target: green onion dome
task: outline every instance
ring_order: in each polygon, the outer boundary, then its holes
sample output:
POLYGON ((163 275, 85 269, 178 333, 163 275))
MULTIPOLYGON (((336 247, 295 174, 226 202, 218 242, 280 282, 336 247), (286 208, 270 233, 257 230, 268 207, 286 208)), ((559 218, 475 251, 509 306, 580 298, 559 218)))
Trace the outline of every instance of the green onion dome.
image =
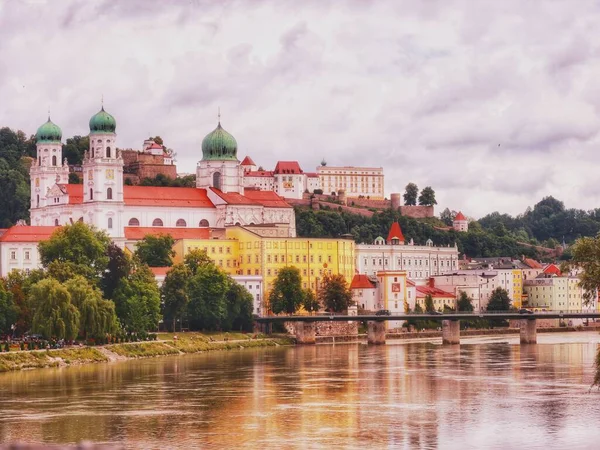
POLYGON ((203 160, 237 160, 237 142, 233 136, 222 128, 219 121, 217 128, 210 133, 203 139, 202 144, 203 160))
POLYGON ((116 129, 116 122, 113 116, 106 112, 105 112, 103 106, 101 110, 97 113, 90 119, 89 124, 90 131, 91 133, 95 132, 114 133, 116 129))
POLYGON ((50 120, 50 116, 47 122, 42 125, 38 129, 36 133, 36 140, 38 143, 43 142, 60 142, 62 137, 62 132, 60 128, 50 120))

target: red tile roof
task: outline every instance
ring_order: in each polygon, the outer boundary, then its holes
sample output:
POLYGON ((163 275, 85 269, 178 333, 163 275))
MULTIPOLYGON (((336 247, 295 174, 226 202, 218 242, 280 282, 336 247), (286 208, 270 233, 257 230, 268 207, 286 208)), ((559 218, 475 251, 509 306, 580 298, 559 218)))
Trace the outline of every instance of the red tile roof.
POLYGON ((273 171, 248 171, 244 173, 245 178, 246 177, 266 177, 270 178, 273 177, 273 171))
POLYGON ((524 258, 523 261, 523 263, 527 265, 529 268, 536 269, 542 269, 543 267, 540 263, 533 259, 529 258, 524 258))
POLYGON ((81 204, 83 201, 83 184, 58 184, 59 187, 64 194, 68 194, 69 198, 69 204, 81 204))
POLYGON ((6 230, 0 237, 0 242, 40 242, 49 239, 53 232, 61 227, 51 226, 31 226, 17 225, 6 230))
POLYGON ((238 193, 230 192, 232 193, 224 193, 219 190, 214 188, 210 188, 211 190, 228 204, 235 205, 259 205, 259 203, 254 201, 249 198, 238 193))
POLYGON ((562 274, 562 272, 559 267, 554 264, 549 264, 549 265, 545 267, 543 271, 545 274, 549 274, 559 276, 563 275, 562 274))
POLYGON ((307 177, 312 178, 317 178, 320 176, 316 173, 309 172, 305 173, 307 175, 307 177))
POLYGON ((167 272, 172 268, 170 267, 150 267, 150 269, 154 276, 166 276, 167 272))
POLYGON ((274 174, 302 174, 303 172, 299 165, 298 161, 279 161, 276 166, 274 170, 274 174))
POLYGON ((374 283, 370 281, 367 275, 360 274, 356 274, 353 278, 350 287, 350 289, 371 289, 375 288, 375 287, 374 283))
POLYGON ((245 166, 256 165, 252 159, 248 156, 246 156, 243 160, 240 165, 243 166, 245 166))
POLYGON ((159 149, 163 150, 163 146, 160 145, 155 142, 154 142, 146 149, 159 149))
POLYGON ((272 191, 266 191, 250 190, 245 192, 245 197, 246 197, 266 207, 279 208, 291 208, 291 206, 281 197, 276 193, 272 191))
POLYGON ((391 243, 392 239, 399 239, 400 242, 404 242, 405 240, 398 222, 393 222, 393 223, 390 229, 387 239, 387 243, 391 243))
POLYGON ((461 221, 465 221, 467 220, 465 216, 459 211, 457 215, 455 216, 454 220, 461 221))
POLYGON ((125 234, 125 238, 129 240, 140 240, 149 235, 157 235, 161 234, 166 235, 171 235, 175 240, 186 239, 210 239, 210 228, 188 228, 178 227, 174 228, 164 227, 124 227, 125 234))
POLYGON ((428 286, 416 286, 416 295, 418 298, 422 298, 429 294, 434 298, 455 298, 456 296, 452 293, 447 292, 437 288, 428 286))

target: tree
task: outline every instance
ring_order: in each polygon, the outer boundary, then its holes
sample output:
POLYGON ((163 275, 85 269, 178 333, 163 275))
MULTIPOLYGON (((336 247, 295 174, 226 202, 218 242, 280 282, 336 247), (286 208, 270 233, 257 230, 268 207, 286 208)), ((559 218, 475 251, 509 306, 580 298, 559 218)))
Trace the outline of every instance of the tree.
POLYGON ((176 255, 172 248, 175 242, 172 236, 163 234, 157 235, 147 235, 136 244, 135 254, 143 264, 146 264, 151 267, 162 267, 173 266, 172 257, 176 255))
POLYGON ((437 203, 434 190, 429 186, 427 186, 422 190, 420 195, 419 198, 419 205, 430 206, 436 205, 437 203))
POLYGON ((70 172, 68 178, 68 183, 71 184, 82 184, 83 182, 82 178, 80 178, 78 174, 74 172, 70 172))
POLYGON ((80 333, 85 339, 89 336, 96 338, 115 333, 118 328, 117 317, 115 311, 115 304, 111 301, 103 299, 101 291, 97 288, 89 283, 86 279, 80 276, 77 276, 67 281, 64 285, 71 296, 71 302, 78 310, 80 314, 80 320, 79 327, 80 333))
POLYGON ((76 307, 71 302, 71 297, 67 289, 55 279, 49 278, 40 281, 33 286, 30 293, 30 300, 35 312, 33 318, 32 328, 34 332, 41 334, 46 338, 51 338, 71 340, 75 339, 79 330, 80 314, 76 307))
POLYGON ((69 164, 78 165, 82 163, 84 154, 89 148, 89 136, 73 136, 72 138, 68 138, 63 146, 62 151, 63 156, 68 160, 69 164))
POLYGON ((189 301, 187 314, 190 321, 191 325, 197 329, 220 330, 227 313, 226 296, 229 286, 228 276, 213 264, 208 264, 203 266, 199 266, 196 272, 189 281, 188 288, 189 301))
POLYGON ((340 274, 324 275, 322 283, 318 292, 318 299, 325 309, 332 312, 341 312, 347 310, 353 303, 352 298, 352 294, 343 275, 340 274))
POLYGON ((492 293, 489 300, 486 310, 489 311, 509 311, 511 307, 511 301, 507 291, 501 288, 496 288, 492 293))
POLYGON ((287 266, 280 270, 273 283, 273 287, 269 294, 269 302, 271 311, 276 314, 283 312, 290 314, 294 314, 302 304, 304 297, 304 292, 302 288, 302 281, 300 271, 297 267, 287 266))
POLYGON ((117 316, 124 328, 129 331, 135 332, 155 330, 158 326, 160 318, 160 292, 156 283, 154 276, 147 265, 142 264, 139 260, 135 259, 132 262, 131 274, 127 277, 122 278, 114 292, 113 298, 116 308, 117 316))
POLYGON ((411 182, 411 183, 407 184, 404 195, 403 196, 405 205, 416 205, 417 203, 418 189, 417 185, 411 182))
POLYGON ((188 268, 192 275, 196 274, 198 268, 214 263, 207 254, 205 250, 198 249, 194 249, 187 253, 184 258, 184 265, 188 268))
POLYGON ((222 325, 223 329, 228 330, 251 331, 253 326, 253 320, 252 316, 253 310, 253 297, 244 287, 234 281, 233 279, 229 278, 228 283, 228 289, 226 295, 226 316, 222 325))
POLYGON ((29 299, 29 294, 32 286, 45 277, 43 270, 33 270, 28 275, 25 271, 19 270, 12 270, 8 275, 5 281, 7 290, 12 294, 12 299, 15 306, 17 315, 16 322, 16 334, 20 335, 30 330, 32 324, 33 312, 29 299))
POLYGON ((0 336, 7 334, 11 334, 12 331, 11 326, 15 324, 18 316, 18 311, 13 299, 12 293, 6 289, 3 280, 0 279, 0 336))
POLYGON ((432 296, 429 294, 428 293, 425 297, 424 301, 425 311, 429 313, 431 313, 435 311, 435 309, 432 296))
POLYGON ((321 305, 320 304, 313 291, 309 289, 304 289, 304 296, 303 300, 302 305, 305 311, 311 313, 319 311, 321 305))
POLYGON ((457 303, 457 307, 458 311, 465 312, 472 312, 474 309, 472 303, 472 298, 467 295, 466 292, 462 291, 460 293, 459 299, 457 303))
POLYGON ((109 299, 113 299, 114 292, 123 278, 129 275, 131 268, 131 258, 119 247, 115 244, 111 242, 107 249, 108 262, 100 283, 105 298, 109 299))
POLYGON ((573 268, 578 268, 582 270, 579 276, 579 285, 583 290, 583 296, 585 304, 588 305, 593 301, 597 294, 598 287, 600 286, 600 234, 595 237, 586 237, 578 239, 570 249, 571 257, 569 261, 562 264, 561 271, 566 272, 573 268))
POLYGON ((26 173, 25 168, 20 160, 11 165, 8 161, 0 157, 0 190, 2 194, 0 197, 0 228, 6 228, 12 226, 19 220, 25 220, 29 218, 30 194, 30 190, 28 182, 28 176, 26 173))
POLYGON ((40 242, 38 246, 42 266, 47 267, 54 261, 69 267, 72 272, 83 276, 94 283, 98 281, 106 269, 108 262, 107 250, 111 241, 106 233, 95 229, 82 222, 75 222, 74 224, 64 226, 56 230, 48 240, 40 242))
POLYGON ((454 219, 457 213, 455 211, 451 211, 449 208, 445 208, 440 214, 440 220, 441 220, 448 226, 452 226, 453 224, 454 219))
POLYGON ((192 272, 187 265, 181 264, 175 264, 167 273, 161 289, 161 295, 163 302, 163 316, 165 324, 172 323, 172 331, 176 331, 176 322, 178 318, 182 324, 182 322, 190 300, 188 292, 188 282, 192 276, 192 272))

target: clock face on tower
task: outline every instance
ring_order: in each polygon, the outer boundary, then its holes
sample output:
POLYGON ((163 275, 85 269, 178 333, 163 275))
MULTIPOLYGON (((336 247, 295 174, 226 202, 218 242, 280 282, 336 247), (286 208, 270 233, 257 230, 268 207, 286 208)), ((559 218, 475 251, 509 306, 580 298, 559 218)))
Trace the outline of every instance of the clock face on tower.
POLYGON ((114 169, 107 169, 106 172, 106 178, 109 180, 113 180, 114 178, 114 169))

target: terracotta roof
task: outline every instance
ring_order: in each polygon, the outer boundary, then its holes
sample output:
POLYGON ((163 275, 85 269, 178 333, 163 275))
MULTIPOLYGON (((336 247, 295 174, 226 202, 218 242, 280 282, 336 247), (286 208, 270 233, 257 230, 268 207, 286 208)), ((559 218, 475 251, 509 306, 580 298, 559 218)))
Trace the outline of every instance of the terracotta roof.
POLYGON ((52 226, 31 226, 17 225, 6 230, 0 237, 0 242, 40 242, 49 239, 53 232, 60 227, 52 226))
POLYGON ((124 230, 126 239, 131 240, 141 240, 147 235, 171 235, 175 240, 186 239, 210 239, 210 228, 189 228, 177 227, 173 228, 165 227, 125 227, 124 230))
POLYGON ((256 165, 252 159, 248 156, 246 156, 243 160, 240 165, 243 166, 256 165))
POLYGON ((69 195, 69 204, 81 204, 83 201, 83 184, 57 184, 63 193, 69 195))
POLYGON ((272 191, 266 191, 250 190, 245 192, 245 197, 246 197, 266 207, 281 208, 291 208, 291 206, 281 197, 276 193, 272 191))
POLYGON ((245 178, 246 177, 267 177, 272 178, 273 176, 273 171, 248 171, 244 173, 245 178))
POLYGON ((523 261, 524 264, 533 269, 542 269, 543 267, 540 263, 533 259, 529 258, 524 258, 523 261))
POLYGON ((550 274, 558 276, 562 276, 562 272, 559 267, 554 264, 550 264, 544 268, 543 272, 546 274, 550 274))
POLYGON ((317 178, 320 176, 316 173, 310 172, 308 172, 304 174, 308 176, 306 177, 313 178, 317 178))
POLYGON ((151 272, 153 273, 155 277, 158 276, 166 276, 167 272, 172 268, 170 267, 150 267, 151 272))
POLYGON ((279 161, 276 166, 274 170, 274 174, 302 174, 303 172, 299 165, 298 161, 279 161))
POLYGON ((459 211, 457 215, 455 216, 454 220, 459 221, 465 221, 467 220, 465 216, 459 211))
POLYGON ((375 285, 369 279, 367 275, 360 274, 356 274, 353 278, 350 287, 350 289, 370 289, 375 288, 375 285))
POLYGON ((400 242, 404 242, 405 240, 398 222, 393 222, 393 225, 392 223, 387 239, 387 243, 391 243, 392 239, 399 239, 400 242))
POLYGON ((432 296, 432 298, 441 298, 439 297, 448 298, 455 298, 456 296, 452 293, 447 292, 437 288, 428 286, 416 286, 416 296, 419 298, 423 298, 428 294, 432 296))
POLYGON ((155 142, 154 142, 148 147, 146 148, 149 149, 159 149, 163 150, 163 147, 155 142))
POLYGON ((224 193, 219 190, 214 188, 210 188, 211 190, 228 204, 235 205, 260 205, 259 203, 249 198, 238 193, 230 192, 232 193, 224 193))

